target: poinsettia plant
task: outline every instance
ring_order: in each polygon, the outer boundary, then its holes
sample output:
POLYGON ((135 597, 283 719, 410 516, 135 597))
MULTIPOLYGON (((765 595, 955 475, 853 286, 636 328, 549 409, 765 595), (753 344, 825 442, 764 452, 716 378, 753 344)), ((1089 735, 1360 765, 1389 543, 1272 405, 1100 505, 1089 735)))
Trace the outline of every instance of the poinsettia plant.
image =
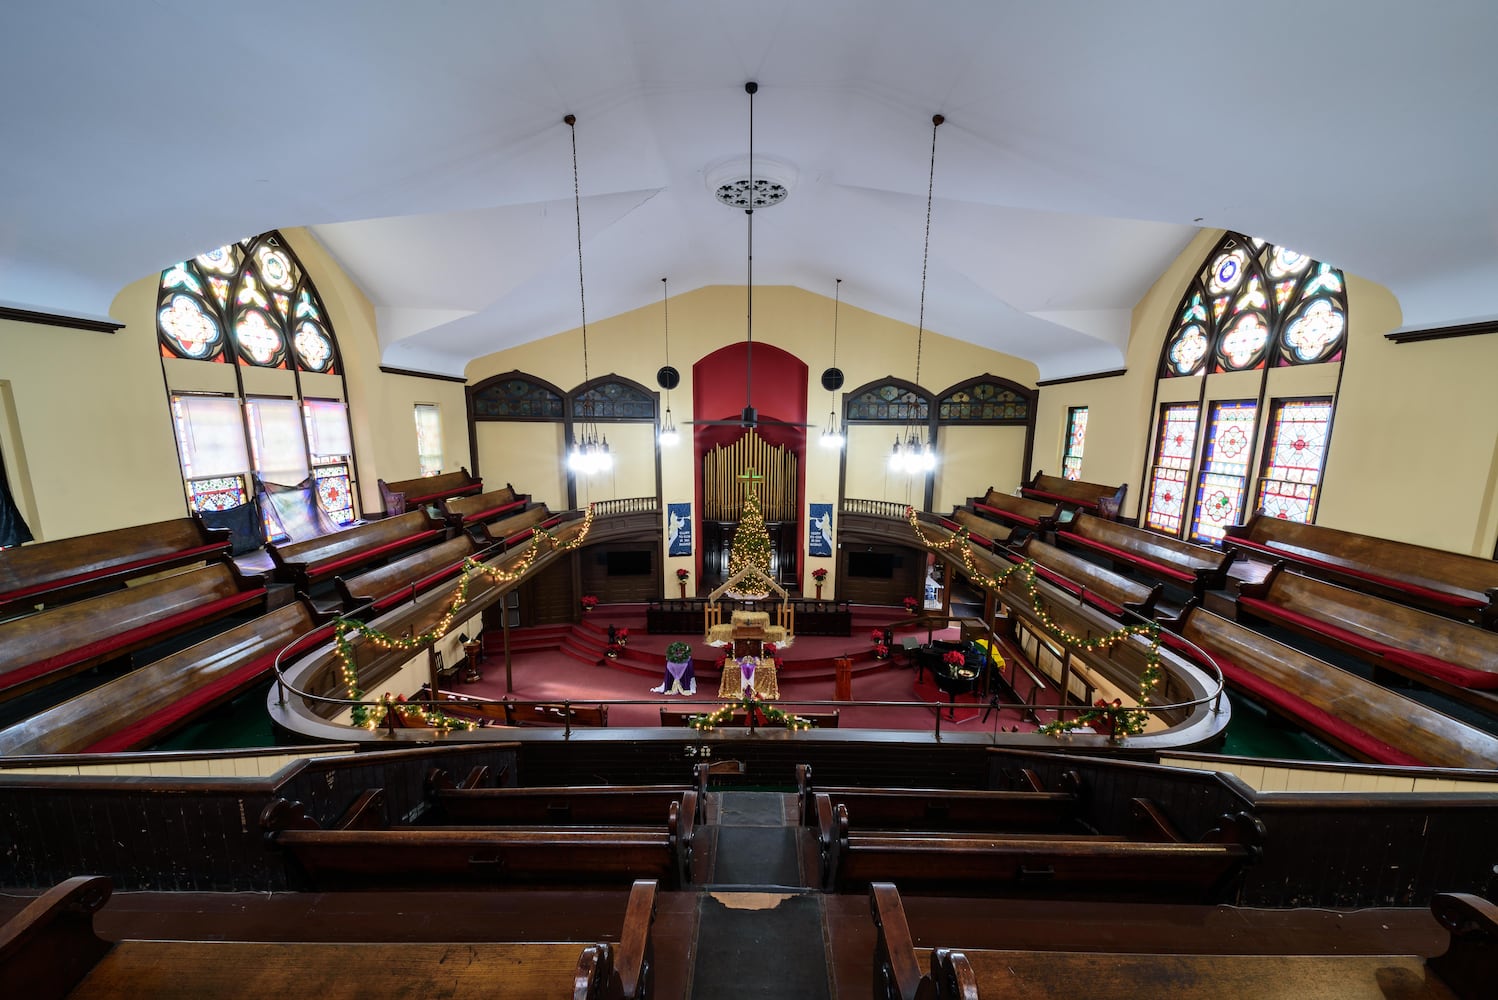
POLYGON ((685 568, 678 568, 676 571, 676 576, 679 581, 686 581, 690 575, 690 571, 685 568))
POLYGON ((812 570, 812 576, 815 581, 819 583, 824 582, 828 574, 828 569, 821 567, 812 570))
POLYGON ((943 661, 948 665, 952 667, 961 667, 965 665, 965 656, 962 652, 955 650, 951 650, 944 654, 943 661))
POLYGON ((870 636, 872 642, 879 643, 884 641, 884 630, 880 628, 871 629, 870 636))
POLYGON ((908 596, 903 599, 903 604, 907 612, 913 612, 918 608, 919 604, 918 599, 912 596, 908 596))
POLYGON ((874 647, 874 654, 877 659, 886 659, 889 655, 889 647, 881 642, 874 647))
POLYGON ((597 606, 599 599, 596 595, 584 595, 580 600, 581 606, 585 609, 590 610, 597 606))

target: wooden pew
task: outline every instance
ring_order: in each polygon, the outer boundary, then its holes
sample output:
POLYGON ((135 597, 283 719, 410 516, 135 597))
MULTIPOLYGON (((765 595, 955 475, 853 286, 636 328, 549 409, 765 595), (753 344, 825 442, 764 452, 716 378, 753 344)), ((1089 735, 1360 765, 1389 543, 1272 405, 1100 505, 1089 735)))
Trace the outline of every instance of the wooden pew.
MULTIPOLYGON (((677 728, 689 726, 691 718, 711 712, 711 707, 698 710, 668 708, 663 706, 660 710, 660 726, 665 727, 677 728)), ((793 709, 783 709, 810 722, 813 729, 834 729, 839 727, 840 711, 835 709, 829 712, 812 712, 793 709)), ((729 719, 719 724, 717 728, 745 728, 749 725, 746 711, 735 711, 729 719)))
POLYGON ((690 858, 697 804, 695 791, 689 790, 661 816, 659 824, 594 826, 528 825, 481 827, 414 826, 381 828, 378 805, 347 816, 338 829, 322 829, 298 803, 277 798, 263 810, 259 823, 268 847, 285 855, 289 880, 304 891, 476 888, 498 884, 519 886, 612 885, 638 878, 660 879, 668 888, 678 888, 690 880, 690 858))
POLYGON ((554 514, 543 503, 495 521, 470 524, 468 530, 478 543, 486 547, 500 545, 506 550, 531 540, 537 527, 552 531, 568 517, 565 513, 554 514))
POLYGON ((877 788, 850 786, 813 787, 810 765, 797 765, 796 773, 802 824, 813 828, 818 826, 817 795, 827 795, 835 813, 838 806, 846 806, 850 820, 861 828, 955 830, 1078 832, 1073 827, 1079 803, 1080 782, 1076 772, 1069 772, 1068 791, 1049 792, 1038 790, 1009 791, 927 788, 877 788))
POLYGON ((334 582, 346 613, 368 605, 376 615, 397 604, 459 575, 466 559, 473 557, 480 550, 467 535, 461 535, 438 544, 425 548, 392 561, 384 566, 348 577, 336 576, 334 582))
POLYGON ((1418 682, 1483 706, 1498 707, 1498 633, 1293 572, 1278 562, 1261 584, 1242 583, 1237 605, 1241 613, 1285 626, 1318 642, 1348 651, 1373 665, 1388 668, 1418 682))
POLYGON ((0 618, 31 611, 40 604, 49 606, 121 587, 128 580, 179 566, 229 555, 231 542, 228 528, 208 528, 197 518, 182 518, 0 550, 0 618))
POLYGON ((1090 561, 1031 536, 1013 550, 1020 558, 1034 562, 1036 574, 1055 585, 1116 617, 1122 617, 1126 611, 1145 617, 1151 617, 1162 589, 1159 583, 1149 586, 1101 567, 1090 561))
POLYGON ((694 807, 696 821, 704 820, 706 788, 705 775, 699 775, 695 789, 684 785, 616 785, 525 787, 480 787, 468 779, 460 786, 440 767, 430 770, 425 783, 425 797, 428 808, 421 821, 441 825, 590 825, 647 824, 659 816, 668 814, 673 801, 694 807))
POLYGON ((1259 511, 1246 524, 1227 527, 1223 545, 1257 556, 1289 562, 1305 573, 1417 607, 1478 623, 1488 629, 1498 628, 1498 561, 1267 516, 1259 511))
POLYGON ((1471 894, 1442 893, 1432 901, 1432 915, 1452 935, 1446 954, 1426 959, 1416 955, 1270 955, 1143 954, 953 948, 917 949, 896 885, 879 881, 870 886, 870 903, 876 934, 874 969, 875 995, 883 1000, 1043 1000, 1073 996, 1091 983, 1111 995, 1169 997, 1173 1000, 1258 1000, 1265 997, 1296 996, 1353 1000, 1386 1000, 1390 997, 1467 998, 1490 996, 1498 969, 1498 907, 1471 894))
POLYGON ((295 584, 302 592, 310 592, 314 585, 342 574, 349 573, 414 547, 431 544, 444 539, 447 529, 422 509, 407 514, 359 525, 340 531, 299 542, 266 545, 275 566, 275 579, 295 584))
POLYGON ((1117 517, 1127 489, 1127 484, 1112 486, 1085 482, 1046 475, 1039 471, 1030 482, 1021 486, 1022 495, 1033 500, 1057 503, 1063 509, 1085 511, 1113 520, 1117 517))
POLYGON ((504 488, 479 494, 450 497, 439 500, 436 504, 451 528, 461 529, 467 524, 491 521, 497 518, 523 509, 530 501, 529 495, 517 495, 512 485, 507 484, 504 488))
POLYGON ((427 504, 434 504, 449 498, 483 493, 482 480, 471 476, 464 466, 457 472, 388 483, 381 478, 377 481, 386 512, 392 515, 406 512, 427 504))
POLYGON ((75 753, 108 753, 147 748, 215 706, 226 703, 270 674, 277 653, 289 648, 288 656, 330 638, 331 629, 317 630, 318 616, 303 602, 294 602, 163 658, 0 730, 0 755, 75 753))
POLYGON ((280 996, 346 1000, 373 995, 438 996, 463 1000, 530 1000, 537 997, 570 996, 580 1000, 641 1000, 651 994, 654 943, 652 937, 657 882, 644 880, 633 883, 617 943, 420 943, 241 941, 105 940, 94 929, 95 918, 112 894, 109 878, 84 876, 66 880, 36 899, 0 929, 0 981, 28 1000, 94 1000, 98 998, 188 996, 256 1000, 280 996))
POLYGON ((1043 898, 1072 898, 1201 903, 1227 900, 1244 866, 1259 857, 1264 833, 1262 823, 1247 814, 1227 815, 1197 843, 1186 843, 1148 800, 1132 799, 1133 836, 990 833, 925 830, 916 831, 852 830, 846 805, 835 808, 825 793, 816 795, 821 883, 826 891, 860 890, 874 881, 891 881, 950 894, 1019 895, 1043 898))
POLYGON ((1117 564, 1126 565, 1160 579, 1187 587, 1200 596, 1208 589, 1220 589, 1226 585, 1226 572, 1236 555, 1236 550, 1222 551, 1189 543, 1156 532, 1121 524, 1088 514, 1079 514, 1071 521, 1059 526, 1056 536, 1059 543, 1076 545, 1107 556, 1117 564))
MULTIPOLYGON (((1166 624, 1174 631, 1209 654, 1222 671, 1229 685, 1247 693, 1269 708, 1357 759, 1375 763, 1466 768, 1498 767, 1498 737, 1466 724, 1425 705, 1200 608, 1191 606, 1182 617, 1166 624)), ((1187 656, 1197 657, 1170 633, 1162 633, 1163 642, 1187 656)), ((1470 626, 1460 626, 1490 636, 1470 626)))
POLYGON ((1016 496, 990 488, 983 498, 971 497, 968 505, 974 513, 990 521, 996 521, 1031 532, 1042 533, 1053 531, 1061 513, 1062 505, 1055 500, 1039 500, 1016 496))
POLYGON ((506 717, 506 724, 514 726, 552 725, 608 727, 608 706, 604 704, 582 705, 576 703, 521 701, 507 698, 503 701, 506 717))
POLYGON ((237 612, 264 606, 266 594, 263 578, 246 576, 227 558, 210 565, 0 623, 0 701, 13 698, 96 665, 130 654, 237 612))

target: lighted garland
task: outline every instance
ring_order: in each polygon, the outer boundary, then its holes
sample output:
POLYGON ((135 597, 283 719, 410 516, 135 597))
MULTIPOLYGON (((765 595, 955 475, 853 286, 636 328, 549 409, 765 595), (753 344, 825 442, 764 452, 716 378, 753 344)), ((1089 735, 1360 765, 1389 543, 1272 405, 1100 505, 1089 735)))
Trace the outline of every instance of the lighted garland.
MULTIPOLYGON (((359 685, 357 660, 349 634, 355 633, 381 649, 412 650, 426 647, 440 639, 450 631, 457 613, 467 602, 470 583, 476 575, 498 583, 512 583, 521 579, 533 566, 546 545, 548 551, 568 551, 578 548, 587 537, 594 519, 594 510, 590 503, 576 535, 566 541, 559 541, 555 535, 543 528, 532 528, 531 547, 507 570, 470 559, 464 560, 451 602, 437 622, 421 634, 391 635, 356 619, 340 618, 334 622, 335 649, 340 661, 340 676, 349 700, 362 701, 366 694, 359 685)), ((384 722, 389 711, 396 711, 405 719, 417 718, 435 730, 476 729, 478 724, 402 702, 394 702, 386 695, 377 706, 356 705, 351 712, 353 725, 374 729, 384 722)))
POLYGON ((907 519, 923 545, 929 550, 957 552, 970 579, 981 588, 996 591, 1016 572, 1043 631, 1067 646, 1089 652, 1105 652, 1132 636, 1148 636, 1149 644, 1136 707, 1124 707, 1119 700, 1109 703, 1101 700, 1069 721, 1059 719, 1041 726, 1038 731, 1045 735, 1059 735, 1075 727, 1100 724, 1116 736, 1136 735, 1145 731, 1149 716, 1147 709, 1151 693, 1161 680, 1159 625, 1155 623, 1125 626, 1115 631, 1087 640, 1067 630, 1052 618, 1035 584, 1034 560, 1025 560, 996 575, 985 574, 978 566, 972 552, 968 528, 959 526, 946 540, 934 540, 923 531, 915 509, 907 506, 907 519))
POLYGON ((812 726, 811 721, 768 705, 762 701, 753 697, 751 692, 734 701, 728 702, 713 712, 689 718, 688 725, 698 731, 711 731, 731 717, 734 711, 743 708, 752 717, 756 711, 765 719, 766 724, 782 725, 789 730, 796 731, 809 730, 812 726))

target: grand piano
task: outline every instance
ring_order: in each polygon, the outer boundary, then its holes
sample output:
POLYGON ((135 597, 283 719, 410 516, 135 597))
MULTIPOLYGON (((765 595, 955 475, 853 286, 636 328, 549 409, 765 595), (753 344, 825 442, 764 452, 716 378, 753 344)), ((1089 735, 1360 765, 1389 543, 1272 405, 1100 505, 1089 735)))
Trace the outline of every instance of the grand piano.
MULTIPOLYGON (((949 703, 955 706, 955 697, 971 694, 986 684, 988 661, 987 652, 980 646, 969 642, 948 640, 934 640, 914 650, 919 679, 925 670, 929 669, 938 688, 949 695, 949 703), (966 657, 963 667, 955 669, 944 660, 946 654, 953 651, 960 652, 966 657)), ((955 708, 949 708, 949 718, 955 718, 955 708)))

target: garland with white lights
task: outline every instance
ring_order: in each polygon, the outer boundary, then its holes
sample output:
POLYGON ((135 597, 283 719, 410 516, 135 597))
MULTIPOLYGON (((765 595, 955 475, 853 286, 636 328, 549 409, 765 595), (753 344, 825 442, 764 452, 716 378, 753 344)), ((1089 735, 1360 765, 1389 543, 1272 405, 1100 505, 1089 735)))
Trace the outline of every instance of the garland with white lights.
MULTIPOLYGON (((467 602, 470 582, 476 575, 506 585, 518 581, 533 567, 542 550, 564 552, 579 548, 588 535, 594 518, 594 509, 590 503, 576 535, 566 541, 559 541, 555 535, 541 527, 533 527, 530 547, 510 570, 465 558, 450 604, 435 624, 422 634, 392 635, 355 619, 339 618, 334 623, 335 649, 340 660, 340 674, 349 700, 362 701, 365 695, 359 683, 357 661, 349 634, 356 634, 381 649, 416 650, 436 642, 449 632, 458 612, 467 602)), ((357 704, 351 712, 353 725, 373 730, 385 722, 392 711, 413 725, 445 731, 477 728, 478 723, 459 719, 409 703, 393 701, 387 693, 376 705, 357 704)))
POLYGON ((767 724, 783 725, 787 730, 802 731, 812 728, 811 721, 773 707, 754 697, 752 689, 736 701, 727 702, 714 712, 691 717, 687 724, 697 731, 711 731, 731 717, 735 710, 744 709, 752 723, 755 712, 759 714, 767 724))
POLYGON ((1159 624, 1153 622, 1143 625, 1123 626, 1118 630, 1087 640, 1070 632, 1052 618, 1036 587, 1034 560, 1025 560, 996 575, 989 575, 980 570, 972 553, 968 529, 960 526, 944 541, 934 540, 923 531, 914 507, 906 507, 907 519, 923 546, 932 551, 956 551, 960 556, 967 575, 979 587, 998 592, 1011 575, 1017 572, 1042 630, 1066 646, 1086 652, 1105 652, 1132 636, 1146 636, 1149 641, 1145 668, 1141 674, 1137 705, 1131 708, 1123 706, 1118 698, 1111 703, 1100 700, 1071 720, 1060 719, 1040 726, 1038 731, 1045 735, 1060 735, 1074 728, 1091 725, 1108 730, 1115 737, 1141 734, 1150 718, 1147 709, 1151 693, 1161 680, 1159 624))

